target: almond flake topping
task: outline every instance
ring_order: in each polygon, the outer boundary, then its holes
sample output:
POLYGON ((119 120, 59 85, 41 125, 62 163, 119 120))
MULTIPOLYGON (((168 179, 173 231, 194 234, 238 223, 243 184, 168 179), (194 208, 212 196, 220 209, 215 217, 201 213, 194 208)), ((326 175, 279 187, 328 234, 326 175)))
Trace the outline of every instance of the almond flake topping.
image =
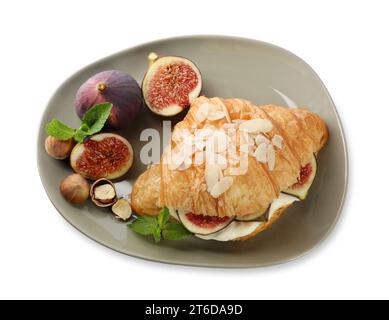
POLYGON ((242 130, 246 131, 249 133, 261 132, 265 133, 271 131, 273 126, 272 123, 268 120, 259 118, 255 118, 255 119, 248 120, 240 124, 239 128, 242 130))
POLYGON ((196 113, 196 118, 198 122, 199 123, 200 123, 204 122, 208 115, 209 109, 209 104, 207 103, 203 103, 198 109, 196 113))
POLYGON ((266 163, 267 161, 268 144, 266 143, 261 143, 258 147, 255 152, 255 156, 256 160, 262 163, 266 163))
POLYGON ((225 117, 228 123, 231 123, 231 119, 227 108, 223 102, 222 102, 220 98, 216 98, 219 103, 219 104, 221 107, 225 115, 225 117))
POLYGON ((267 146, 267 158, 268 166, 270 171, 273 171, 275 166, 275 155, 276 157, 274 146, 271 144, 267 146))
POLYGON ((207 116, 207 119, 210 121, 214 121, 219 120, 225 118, 225 113, 222 111, 215 108, 211 108, 207 116))
POLYGON ((212 188, 210 192, 211 196, 215 198, 217 198, 222 194, 228 190, 232 185, 234 180, 233 179, 232 177, 224 177, 218 181, 212 188))
POLYGON ((259 134, 255 136, 255 142, 257 146, 258 144, 258 146, 263 143, 268 144, 272 143, 271 142, 270 140, 263 135, 261 134, 259 134))
POLYGON ((282 142, 283 144, 283 137, 279 135, 274 135, 273 139, 272 137, 272 142, 274 146, 280 149, 282 149, 283 145, 282 142))
POLYGON ((206 166, 205 173, 205 178, 208 191, 209 193, 219 180, 223 178, 223 174, 219 166, 213 164, 209 164, 206 166))

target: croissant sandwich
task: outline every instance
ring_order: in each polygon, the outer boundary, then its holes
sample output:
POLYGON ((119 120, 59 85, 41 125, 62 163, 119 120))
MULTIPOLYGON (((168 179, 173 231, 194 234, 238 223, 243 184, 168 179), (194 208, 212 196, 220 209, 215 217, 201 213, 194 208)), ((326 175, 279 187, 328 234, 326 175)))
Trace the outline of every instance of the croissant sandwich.
POLYGON ((234 240, 245 240, 270 227, 292 203, 305 198, 316 174, 316 156, 328 139, 328 133, 325 123, 318 115, 302 108, 289 109, 274 105, 257 106, 246 100, 199 97, 193 101, 186 117, 176 125, 172 133, 170 145, 164 150, 160 164, 151 165, 135 182, 131 198, 132 209, 139 215, 157 215, 162 207, 168 207, 171 216, 179 221, 190 231, 201 239, 225 241, 234 240))

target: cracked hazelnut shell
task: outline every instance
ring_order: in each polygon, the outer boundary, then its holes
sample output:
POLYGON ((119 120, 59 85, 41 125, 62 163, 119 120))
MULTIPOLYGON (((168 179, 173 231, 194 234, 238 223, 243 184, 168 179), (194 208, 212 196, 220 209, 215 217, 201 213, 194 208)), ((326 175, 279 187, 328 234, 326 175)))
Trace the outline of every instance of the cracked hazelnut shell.
POLYGON ((110 180, 103 178, 101 178, 93 183, 90 189, 90 195, 92 202, 96 205, 100 207, 107 207, 111 206, 116 203, 117 199, 116 189, 114 185, 110 180))

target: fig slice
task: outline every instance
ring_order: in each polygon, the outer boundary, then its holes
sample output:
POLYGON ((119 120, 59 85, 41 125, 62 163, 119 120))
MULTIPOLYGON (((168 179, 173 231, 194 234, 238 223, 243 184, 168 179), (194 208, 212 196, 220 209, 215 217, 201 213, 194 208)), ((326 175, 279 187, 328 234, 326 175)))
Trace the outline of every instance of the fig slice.
POLYGON ((268 209, 265 214, 260 215, 259 219, 248 220, 242 221, 237 219, 231 223, 226 227, 218 232, 206 235, 202 235, 196 234, 196 236, 204 240, 227 241, 238 240, 249 235, 254 232, 272 218, 274 214, 280 211, 280 210, 284 210, 288 207, 293 203, 300 200, 298 198, 284 193, 280 193, 279 197, 273 201, 268 209))
POLYGON ((117 179, 124 175, 131 167, 133 163, 133 149, 129 142, 123 137, 119 135, 111 133, 102 133, 93 136, 83 142, 76 145, 73 150, 70 157, 70 164, 74 171, 91 180, 97 180, 102 178, 109 179, 117 179))
POLYGON ((159 57, 154 53, 149 53, 149 66, 142 83, 142 91, 145 102, 152 112, 164 116, 172 116, 179 113, 189 106, 192 101, 199 96, 202 86, 202 81, 200 71, 193 62, 186 58, 175 56, 163 56, 159 57))
POLYGON ((296 196, 300 199, 303 200, 305 199, 312 184, 315 178, 317 170, 317 163, 315 155, 314 154, 310 162, 303 167, 302 167, 300 171, 300 175, 297 182, 286 190, 283 192, 291 195, 296 196))
POLYGON ((264 222, 256 221, 248 221, 242 222, 238 221, 234 221, 227 226, 227 227, 222 230, 212 234, 204 235, 196 234, 196 237, 200 238, 204 240, 227 241, 235 240, 235 239, 243 237, 248 235, 255 231, 257 228, 264 224, 264 222))
POLYGON ((226 217, 208 216, 200 214, 196 214, 189 212, 184 212, 178 209, 178 216, 180 221, 186 229, 195 234, 204 235, 208 235, 219 231, 225 228, 233 221, 234 217, 226 217))
POLYGON ((300 200, 299 198, 285 193, 280 193, 279 197, 273 200, 271 204, 269 206, 264 212, 260 213, 255 213, 242 216, 237 216, 235 219, 236 221, 245 222, 259 221, 260 222, 266 222, 270 220, 274 214, 276 212, 280 209, 284 208, 292 204, 292 203, 300 200))

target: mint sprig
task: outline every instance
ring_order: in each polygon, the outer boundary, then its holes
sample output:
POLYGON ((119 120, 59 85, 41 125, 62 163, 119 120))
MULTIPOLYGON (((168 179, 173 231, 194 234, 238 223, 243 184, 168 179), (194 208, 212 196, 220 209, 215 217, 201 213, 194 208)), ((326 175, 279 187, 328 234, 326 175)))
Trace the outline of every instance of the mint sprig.
POLYGON ((193 235, 182 224, 175 222, 170 222, 169 220, 170 216, 169 211, 166 207, 161 210, 160 214, 156 217, 144 216, 140 216, 131 223, 127 225, 131 230, 139 234, 147 236, 147 235, 151 235, 154 237, 154 241, 158 243, 162 238, 169 240, 178 240, 193 235))
POLYGON ((82 125, 86 125, 84 127, 88 129, 87 131, 89 135, 91 135, 97 133, 101 131, 109 117, 112 108, 112 104, 110 103, 104 103, 102 104, 98 104, 94 106, 89 110, 84 115, 82 119, 82 125))
POLYGON ((193 235, 180 223, 170 223, 165 226, 164 230, 162 230, 162 235, 164 239, 171 240, 179 240, 190 235, 193 235))
POLYGON ((73 138, 78 142, 82 142, 85 138, 101 131, 109 117, 111 111, 113 106, 111 103, 104 103, 100 104, 96 104, 84 114, 80 127, 76 129, 71 128, 61 122, 57 119, 53 119, 51 122, 46 125, 46 130, 47 134, 54 137, 59 140, 67 140, 73 138))
POLYGON ((60 140, 67 140, 71 138, 75 135, 75 130, 69 127, 58 120, 54 118, 51 122, 46 125, 46 130, 47 134, 56 138, 60 140))

